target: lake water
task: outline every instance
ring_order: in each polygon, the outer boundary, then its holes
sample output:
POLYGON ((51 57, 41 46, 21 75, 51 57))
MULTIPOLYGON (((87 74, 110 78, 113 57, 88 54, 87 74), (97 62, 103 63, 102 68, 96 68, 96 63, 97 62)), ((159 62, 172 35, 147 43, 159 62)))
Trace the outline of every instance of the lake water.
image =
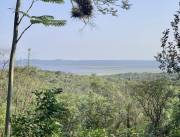
MULTIPOLYGON (((78 74, 88 75, 94 73, 100 75, 116 74, 121 73, 135 72, 139 73, 148 72, 156 73, 161 71, 158 69, 158 65, 160 65, 155 61, 143 61, 119 60, 80 60, 76 61, 70 60, 30 60, 31 67, 32 66, 45 70, 58 71, 68 72, 78 74)), ((21 61, 17 61, 19 62, 17 63, 19 66, 23 66, 27 64, 27 61, 25 60, 21 61)))

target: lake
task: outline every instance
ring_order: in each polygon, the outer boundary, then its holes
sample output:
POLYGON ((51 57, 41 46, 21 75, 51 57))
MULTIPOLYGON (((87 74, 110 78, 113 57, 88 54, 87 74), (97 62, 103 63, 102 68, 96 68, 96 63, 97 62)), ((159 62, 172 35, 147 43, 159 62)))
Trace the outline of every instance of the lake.
MULTIPOLYGON (((94 73, 98 75, 105 75, 123 73, 130 73, 128 72, 140 73, 147 72, 156 73, 161 71, 158 68, 159 64, 155 61, 151 61, 133 60, 30 60, 30 65, 44 70, 56 71, 60 71, 73 73, 77 74, 86 75, 92 74, 94 73)), ((27 60, 21 60, 17 61, 18 66, 23 66, 27 65, 27 60)))

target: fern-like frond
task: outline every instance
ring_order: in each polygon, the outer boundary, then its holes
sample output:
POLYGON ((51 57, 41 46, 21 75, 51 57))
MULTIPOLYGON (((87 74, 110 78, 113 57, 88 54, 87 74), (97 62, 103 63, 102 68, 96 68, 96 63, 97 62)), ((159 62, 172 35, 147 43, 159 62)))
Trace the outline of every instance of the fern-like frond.
POLYGON ((56 27, 63 26, 67 23, 66 22, 65 20, 55 20, 53 16, 45 15, 43 16, 32 16, 30 20, 31 23, 34 24, 42 24, 46 26, 55 26, 56 27))

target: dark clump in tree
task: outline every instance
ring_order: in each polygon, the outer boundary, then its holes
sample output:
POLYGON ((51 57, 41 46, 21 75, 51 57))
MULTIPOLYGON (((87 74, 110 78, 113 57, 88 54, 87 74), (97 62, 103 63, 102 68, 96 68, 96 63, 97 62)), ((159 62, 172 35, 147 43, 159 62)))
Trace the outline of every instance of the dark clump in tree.
POLYGON ((93 9, 92 2, 91 0, 74 0, 75 5, 73 4, 74 5, 72 9, 72 17, 79 18, 88 18, 92 16, 93 9))

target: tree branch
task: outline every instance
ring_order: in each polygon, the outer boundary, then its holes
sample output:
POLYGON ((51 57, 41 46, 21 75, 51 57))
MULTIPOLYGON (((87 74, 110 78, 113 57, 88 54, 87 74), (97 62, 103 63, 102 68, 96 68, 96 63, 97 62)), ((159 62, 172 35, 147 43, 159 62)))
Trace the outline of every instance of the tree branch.
POLYGON ((18 42, 26 31, 33 25, 32 23, 24 29, 20 35, 16 42, 18 42))
MULTIPOLYGON (((32 3, 31 4, 25 13, 28 14, 28 13, 33 6, 36 1, 34 0, 32 0, 32 3)), ((18 23, 18 25, 19 25, 25 16, 25 14, 23 14, 18 23)))

